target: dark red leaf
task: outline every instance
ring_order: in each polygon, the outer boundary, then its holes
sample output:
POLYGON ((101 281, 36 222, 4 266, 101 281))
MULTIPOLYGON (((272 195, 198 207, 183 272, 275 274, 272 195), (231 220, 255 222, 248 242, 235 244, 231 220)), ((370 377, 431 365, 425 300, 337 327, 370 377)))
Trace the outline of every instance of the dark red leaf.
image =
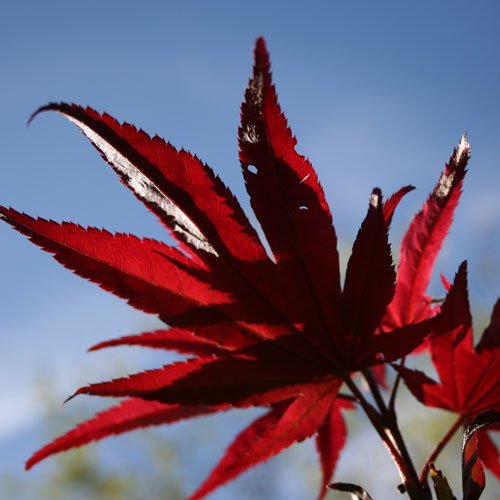
POLYGON ((411 324, 398 329, 373 336, 366 340, 363 347, 362 354, 359 354, 360 364, 366 366, 373 364, 392 362, 409 354, 419 346, 420 346, 425 339, 434 332, 436 326, 439 318, 430 318, 415 324, 411 324), (383 356, 380 360, 376 354, 380 354, 383 356))
POLYGON ((391 253, 387 235, 387 227, 384 220, 382 197, 380 189, 374 189, 370 201, 368 212, 361 226, 354 244, 351 256, 348 262, 342 300, 343 318, 347 336, 351 350, 358 348, 366 338, 372 336, 383 317, 387 306, 391 300, 394 292, 395 272, 393 267, 391 253), (358 313, 363 310, 363 314, 358 313))
POLYGON ((131 335, 98 343, 90 348, 89 351, 93 351, 114 346, 134 345, 159 349, 173 350, 183 354, 194 354, 200 356, 207 356, 213 354, 217 355, 223 353, 224 349, 220 348, 216 342, 197 336, 192 332, 175 328, 156 330, 152 332, 147 332, 136 335, 131 335))
POLYGON ((327 328, 336 326, 336 309, 340 296, 340 278, 336 236, 333 228, 331 215, 316 174, 309 161, 295 151, 296 141, 278 104, 276 92, 271 80, 269 57, 263 39, 259 39, 256 46, 254 72, 246 91, 241 113, 241 125, 239 131, 240 159, 252 207, 263 229, 281 271, 292 286, 286 291, 295 308, 302 312, 308 322, 315 321, 313 326, 307 333, 316 345, 328 352, 331 348, 327 328))
POLYGON ((500 348, 500 298, 496 303, 493 309, 489 326, 485 330, 477 347, 477 351, 480 352, 487 350, 497 349, 500 348))
POLYGON ((141 396, 149 392, 157 391, 171 384, 176 380, 184 377, 191 373, 201 369, 205 365, 213 362, 218 358, 208 357, 203 358, 196 358, 171 364, 158 369, 150 370, 132 375, 124 378, 114 379, 112 381, 93 384, 78 389, 67 401, 80 394, 92 394, 101 396, 118 397, 141 396))
POLYGON ((216 405, 226 403, 238 406, 254 406, 268 404, 290 398, 300 393, 304 385, 318 379, 324 379, 328 375, 318 367, 283 352, 279 359, 274 359, 273 352, 265 352, 266 347, 257 346, 244 351, 219 358, 198 358, 133 375, 126 378, 91 385, 79 389, 76 394, 86 394, 119 397, 139 397, 168 403, 216 405))

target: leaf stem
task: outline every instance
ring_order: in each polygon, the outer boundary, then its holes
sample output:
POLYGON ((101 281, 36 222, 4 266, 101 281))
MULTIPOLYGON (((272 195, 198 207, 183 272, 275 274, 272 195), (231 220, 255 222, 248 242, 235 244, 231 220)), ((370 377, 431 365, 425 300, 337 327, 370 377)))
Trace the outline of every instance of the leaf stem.
POLYGON ((337 396, 337 398, 338 398, 354 402, 358 402, 358 399, 355 397, 351 395, 343 393, 339 393, 337 396))
POLYGON ((354 382, 349 376, 344 378, 346 384, 349 388, 356 399, 363 409, 366 415, 388 450, 400 474, 402 481, 406 485, 408 481, 407 474, 407 467, 398 449, 390 435, 388 434, 385 426, 382 421, 382 416, 366 399, 354 382))
POLYGON ((427 483, 421 483, 416 469, 398 425, 397 416, 394 407, 387 406, 383 398, 378 385, 373 376, 370 370, 366 369, 362 371, 367 382, 374 399, 379 409, 382 423, 384 427, 384 433, 393 444, 398 453, 404 466, 404 476, 400 468, 404 485, 411 499, 431 499, 431 493, 427 483))
MULTIPOLYGON (((402 377, 401 372, 397 371, 396 377, 391 393, 388 406, 390 411, 394 413, 395 413, 395 406, 396 398, 399 387, 402 377)), ((405 364, 406 356, 402 358, 399 367, 403 368, 405 364)))
POLYGON ((372 372, 368 369, 364 369, 362 373, 366 381, 373 396, 374 400, 378 407, 381 414, 384 416, 387 414, 388 410, 385 402, 379 388, 378 384, 374 378, 372 372))
POLYGON ((459 416, 446 433, 440 441, 436 447, 427 460, 421 472, 420 476, 420 480, 422 483, 426 483, 428 474, 432 464, 436 459, 454 435, 458 429, 463 423, 465 419, 464 415, 459 415, 459 416))
POLYGON ((345 377, 345 382, 351 391, 356 401, 360 404, 368 418, 381 438, 387 445, 392 455, 399 455, 399 453, 386 434, 384 426, 381 421, 381 416, 375 409, 366 399, 354 382, 350 377, 345 377))

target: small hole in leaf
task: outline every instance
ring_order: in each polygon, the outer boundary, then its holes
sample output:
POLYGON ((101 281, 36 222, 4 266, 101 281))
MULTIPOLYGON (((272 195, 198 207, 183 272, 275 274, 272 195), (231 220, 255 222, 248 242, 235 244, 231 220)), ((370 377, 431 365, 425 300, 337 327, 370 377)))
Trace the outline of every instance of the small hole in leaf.
POLYGON ((255 175, 256 174, 258 173, 258 170, 256 166, 252 165, 248 165, 247 167, 247 171, 255 175))
POLYGON ((309 207, 305 205, 301 205, 300 207, 299 205, 299 210, 304 211, 310 210, 309 209, 309 207))

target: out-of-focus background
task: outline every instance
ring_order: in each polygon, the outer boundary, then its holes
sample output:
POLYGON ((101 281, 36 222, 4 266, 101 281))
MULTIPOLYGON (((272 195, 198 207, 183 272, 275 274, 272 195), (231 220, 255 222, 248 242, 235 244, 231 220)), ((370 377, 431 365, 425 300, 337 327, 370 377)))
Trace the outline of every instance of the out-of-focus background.
MULTIPOLYGON (((236 134, 243 91, 251 70, 253 42, 261 34, 267 39, 281 103, 298 138, 300 151, 312 159, 330 201, 345 263, 374 185, 388 194, 409 182, 418 188, 404 200, 396 216, 391 237, 395 254, 410 216, 420 207, 465 129, 473 151, 460 208, 435 270, 451 278, 462 259, 469 260, 471 301, 479 334, 500 291, 500 158, 500 5, 494 1, 325 1, 307 2, 158 1, 10 2, 2 4, 0 19, 0 202, 31 214, 163 239, 167 236, 156 221, 116 179, 113 173, 72 125, 57 115, 42 115, 27 129, 27 117, 41 104, 61 100, 87 104, 160 135, 198 155, 215 169, 248 208, 238 162, 236 134)), ((203 479, 231 439, 259 411, 237 412, 114 438, 43 463, 27 474, 22 470, 24 460, 39 446, 104 405, 83 396, 62 407, 60 403, 81 384, 157 366, 172 359, 164 354, 131 348, 84 354, 87 347, 101 340, 154 328, 159 323, 66 270, 6 225, 0 225, 0 499, 98 498, 121 499, 184 498, 203 479)), ((213 500, 267 498, 305 500, 315 497, 319 476, 313 443, 307 442, 293 448, 212 495, 213 500)), ((349 417, 351 436, 339 464, 336 479, 363 484, 375 498, 399 498, 393 487, 399 481, 383 448, 360 414, 349 417)), ((424 459, 453 417, 441 411, 424 409, 403 393, 400 406, 404 428, 420 462, 424 459)), ((448 474, 459 496, 459 441, 455 440, 437 464, 448 474)), ((488 475, 488 499, 497 497, 496 481, 488 475)), ((433 280, 431 293, 442 295, 438 279, 433 280)))

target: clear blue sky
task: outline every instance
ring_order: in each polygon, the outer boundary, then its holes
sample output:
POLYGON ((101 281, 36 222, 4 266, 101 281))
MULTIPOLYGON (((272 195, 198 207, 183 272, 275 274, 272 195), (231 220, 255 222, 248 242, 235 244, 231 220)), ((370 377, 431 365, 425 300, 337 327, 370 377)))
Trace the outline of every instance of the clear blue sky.
MULTIPOLYGON (((73 126, 58 116, 41 116, 27 129, 25 123, 32 110, 49 101, 72 101, 106 111, 188 149, 210 164, 241 198, 245 196, 237 158, 236 132, 243 89, 250 74, 253 42, 261 34, 267 39, 281 103, 299 140, 299 151, 312 158, 331 204, 340 239, 348 249, 364 214, 371 187, 380 186, 386 194, 410 182, 419 188, 403 204, 394 225, 396 243, 412 212, 419 208, 464 129, 468 130, 473 156, 455 226, 445 246, 438 270, 451 275, 463 259, 470 259, 472 301, 478 313, 488 310, 500 292, 500 161, 497 149, 500 143, 500 4, 495 1, 313 1, 237 2, 231 1, 137 2, 89 0, 85 2, 9 2, 2 7, 0 19, 0 145, 0 203, 41 216, 161 238, 165 237, 155 219, 139 205, 73 126)), ((0 392, 9 409, 0 411, 0 436, 12 432, 37 409, 26 389, 38 372, 52 367, 67 391, 74 387, 70 369, 101 370, 109 354, 85 356, 83 350, 97 340, 136 331, 154 322, 68 272, 5 225, 0 226, 0 337, 2 341, 0 392)))

